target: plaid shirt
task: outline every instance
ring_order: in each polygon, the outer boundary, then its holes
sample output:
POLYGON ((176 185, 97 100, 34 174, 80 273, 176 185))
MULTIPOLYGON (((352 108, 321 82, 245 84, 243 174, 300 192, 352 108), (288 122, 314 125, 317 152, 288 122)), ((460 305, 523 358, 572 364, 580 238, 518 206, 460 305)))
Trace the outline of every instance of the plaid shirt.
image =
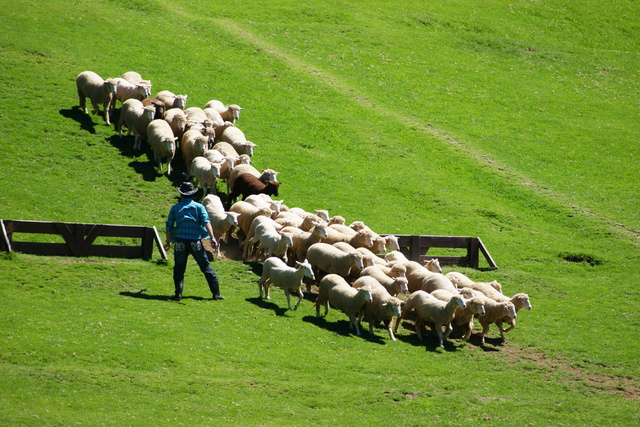
POLYGON ((205 227, 205 223, 210 222, 208 215, 203 205, 188 198, 184 198, 171 208, 166 224, 166 231, 171 233, 171 241, 174 242, 176 238, 192 240, 208 239, 209 235, 205 227))

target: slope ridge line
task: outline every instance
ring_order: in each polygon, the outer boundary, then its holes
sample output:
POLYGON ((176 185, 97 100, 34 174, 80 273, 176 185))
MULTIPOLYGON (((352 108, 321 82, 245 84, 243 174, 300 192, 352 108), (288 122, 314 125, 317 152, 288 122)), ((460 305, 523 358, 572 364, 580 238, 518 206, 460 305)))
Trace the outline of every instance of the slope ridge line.
POLYGON ((521 186, 561 205, 577 214, 602 223, 628 239, 633 245, 640 246, 640 232, 575 203, 570 203, 567 196, 552 191, 520 172, 510 167, 496 159, 471 147, 443 130, 432 126, 410 116, 403 115, 392 109, 387 109, 373 102, 366 97, 362 95, 363 91, 357 90, 329 73, 287 54, 277 47, 273 45, 229 19, 211 17, 193 16, 176 4, 171 9, 176 13, 194 19, 203 19, 214 22, 229 33, 258 47, 262 50, 289 64, 294 68, 303 72, 347 96, 367 108, 373 109, 410 127, 421 131, 454 149, 475 160, 481 167, 489 170, 498 175, 518 182, 521 186))

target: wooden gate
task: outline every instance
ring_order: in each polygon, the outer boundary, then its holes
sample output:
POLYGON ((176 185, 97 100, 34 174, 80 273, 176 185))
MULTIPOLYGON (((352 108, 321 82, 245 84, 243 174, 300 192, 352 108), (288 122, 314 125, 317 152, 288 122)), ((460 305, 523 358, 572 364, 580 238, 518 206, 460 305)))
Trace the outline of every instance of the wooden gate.
POLYGON ((42 255, 55 255, 84 257, 89 256, 127 258, 141 258, 147 260, 151 259, 155 242, 162 258, 166 260, 167 256, 157 231, 155 227, 75 223, 29 221, 13 220, 0 220, 0 226, 2 234, 0 238, 0 251, 14 251, 31 254, 42 255), (65 243, 20 241, 15 240, 14 235, 19 233, 28 234, 41 234, 60 235, 65 243), (141 244, 132 246, 122 245, 102 245, 94 243, 97 237, 108 237, 141 239, 141 244))
POLYGON ((422 263, 427 260, 437 258, 441 265, 458 265, 479 268, 480 254, 481 252, 488 264, 486 269, 493 270, 498 268, 480 238, 476 237, 450 236, 409 235, 396 235, 398 238, 400 250, 405 256, 411 260, 422 263), (426 255, 431 248, 443 248, 466 249, 466 255, 462 256, 439 256, 434 254, 426 255))

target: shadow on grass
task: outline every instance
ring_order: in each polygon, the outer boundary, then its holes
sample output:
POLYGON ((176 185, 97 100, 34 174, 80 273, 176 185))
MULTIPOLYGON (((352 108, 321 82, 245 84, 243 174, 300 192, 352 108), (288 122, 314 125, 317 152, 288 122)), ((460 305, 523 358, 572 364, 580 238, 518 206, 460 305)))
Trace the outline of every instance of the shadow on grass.
POLYGON ((439 348, 439 340, 437 334, 428 329, 423 329, 422 336, 424 341, 420 341, 415 331, 414 324, 409 322, 401 322, 399 332, 404 329, 412 333, 409 335, 400 335, 396 334, 395 336, 397 340, 405 342, 410 345, 419 346, 424 346, 427 352, 436 352, 441 351, 452 352, 459 351, 466 343, 458 345, 449 339, 443 341, 444 349, 439 348))
MULTIPOLYGON (((179 303, 176 301, 171 300, 171 295, 157 295, 149 294, 145 293, 145 290, 140 290, 142 291, 134 292, 126 291, 120 292, 120 295, 127 297, 137 298, 141 299, 161 301, 169 301, 179 303)), ((192 300, 201 301, 211 300, 211 298, 208 298, 196 296, 183 296, 182 300, 186 300, 188 299, 192 300)))
MULTIPOLYGON (((86 131, 92 134, 96 134, 96 130, 95 128, 99 123, 94 122, 92 116, 88 114, 81 110, 79 106, 75 106, 70 109, 60 109, 59 112, 63 117, 74 120, 79 123, 81 129, 86 131)), ((91 108, 90 104, 88 108, 91 108)))
MULTIPOLYGON (((275 303, 265 299, 258 297, 252 298, 245 298, 246 301, 264 309, 273 310, 277 316, 284 316, 288 311, 287 306, 281 307, 275 303)), ((291 303, 295 304, 296 299, 291 303)), ((286 303, 286 297, 285 300, 286 303)))
MULTIPOLYGON (((373 343, 383 344, 385 343, 384 339, 376 335, 369 335, 367 327, 360 327, 361 336, 358 337, 355 330, 350 329, 350 323, 348 319, 346 320, 342 319, 334 322, 328 322, 324 316, 320 317, 310 316, 304 316, 302 320, 317 326, 341 336, 346 336, 344 337, 352 336, 356 338, 361 338, 373 343)), ((323 312, 323 308, 321 308, 321 313, 323 312)))

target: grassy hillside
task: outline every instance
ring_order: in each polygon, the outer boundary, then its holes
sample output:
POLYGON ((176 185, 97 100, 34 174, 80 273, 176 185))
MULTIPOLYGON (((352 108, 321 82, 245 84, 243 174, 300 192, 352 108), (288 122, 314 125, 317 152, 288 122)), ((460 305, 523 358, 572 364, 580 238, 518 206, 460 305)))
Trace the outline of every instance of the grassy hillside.
POLYGON ((191 297, 179 304, 169 303, 172 263, 96 259, 82 260, 16 255, 0 258, 0 294, 4 298, 0 351, 2 422, 8 424, 65 423, 116 424, 268 424, 443 423, 615 424, 638 423, 637 316, 639 271, 637 173, 640 126, 638 118, 638 11, 633 2, 472 2, 329 2, 301 4, 287 1, 200 2, 91 0, 50 2, 23 1, 3 6, 0 16, 1 129, 0 218, 164 226, 177 178, 168 178, 153 167, 149 152, 134 154, 132 138, 121 138, 97 116, 87 116, 78 109, 74 78, 86 69, 111 78, 133 69, 152 80, 154 93, 165 89, 188 95, 188 106, 202 106, 211 98, 245 107, 238 125, 256 144, 255 166, 280 170, 281 196, 289 206, 328 210, 349 220, 362 220, 381 233, 480 236, 500 268, 492 273, 456 268, 479 280, 500 280, 507 293, 528 292, 534 309, 521 314, 506 343, 451 340, 442 352, 430 341, 420 345, 412 329, 401 328, 398 342, 391 342, 379 328, 375 337, 350 335, 343 314, 332 311, 326 320, 315 320, 313 303, 305 300, 296 313, 284 313, 285 297, 276 291, 271 302, 257 300, 256 265, 231 261, 215 262, 227 299, 222 305, 207 300, 206 286, 192 262, 185 287, 191 297))

